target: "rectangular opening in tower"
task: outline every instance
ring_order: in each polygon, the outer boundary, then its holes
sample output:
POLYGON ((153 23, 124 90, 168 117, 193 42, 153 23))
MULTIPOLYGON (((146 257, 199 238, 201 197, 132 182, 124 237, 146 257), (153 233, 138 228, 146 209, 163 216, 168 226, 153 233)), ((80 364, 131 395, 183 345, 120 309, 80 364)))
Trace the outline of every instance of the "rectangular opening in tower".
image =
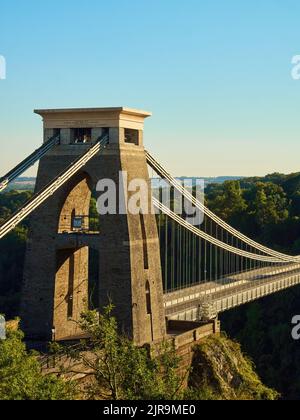
POLYGON ((148 253, 147 242, 146 231, 144 214, 141 211, 140 214, 140 221, 142 234, 143 242, 143 253, 144 265, 144 269, 147 270, 149 269, 149 264, 148 253))
POLYGON ((67 318, 70 319, 73 317, 73 307, 74 291, 74 287, 75 265, 75 261, 74 254, 72 254, 69 259, 69 270, 68 287, 67 306, 67 318))
POLYGON ((136 145, 139 145, 139 131, 134 129, 125 129, 125 142, 128 143, 136 145))
POLYGON ((92 129, 90 128, 73 128, 75 129, 71 129, 71 143, 75 144, 79 144, 90 143, 92 139, 92 129))
POLYGON ((88 295, 89 297, 88 306, 90 310, 98 310, 100 306, 99 297, 99 251, 91 247, 89 249, 88 273, 88 295))

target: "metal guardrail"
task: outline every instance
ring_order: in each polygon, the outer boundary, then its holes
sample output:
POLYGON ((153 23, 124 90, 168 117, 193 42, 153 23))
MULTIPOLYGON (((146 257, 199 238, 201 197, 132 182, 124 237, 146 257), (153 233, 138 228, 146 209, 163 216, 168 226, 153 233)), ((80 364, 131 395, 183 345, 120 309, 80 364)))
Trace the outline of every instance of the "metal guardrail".
POLYGON ((96 219, 89 215, 79 215, 73 216, 68 214, 66 215, 62 215, 59 226, 59 233, 78 233, 99 232, 100 230, 99 218, 96 219))
POLYGON ((277 292, 300 284, 300 268, 296 266, 295 269, 282 273, 274 274, 273 278, 262 278, 258 280, 253 280, 245 281, 242 285, 240 281, 238 284, 231 284, 231 287, 225 286, 223 290, 209 290, 205 291, 195 299, 189 301, 185 301, 169 306, 166 305, 166 314, 170 319, 187 318, 189 321, 191 316, 195 320, 199 311, 199 305, 206 299, 214 303, 217 312, 223 312, 238 306, 251 302, 255 300, 272 294, 277 292))

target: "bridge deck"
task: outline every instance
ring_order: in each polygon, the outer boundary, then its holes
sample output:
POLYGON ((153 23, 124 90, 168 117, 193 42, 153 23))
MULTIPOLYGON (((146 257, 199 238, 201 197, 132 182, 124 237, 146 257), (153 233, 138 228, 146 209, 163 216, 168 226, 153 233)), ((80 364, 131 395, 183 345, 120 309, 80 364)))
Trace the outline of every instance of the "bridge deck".
POLYGON ((222 312, 290 287, 300 284, 300 264, 289 264, 289 265, 277 268, 271 267, 254 270, 236 275, 213 282, 206 283, 169 293, 164 294, 164 300, 166 315, 169 319, 188 320, 194 321, 199 319, 199 306, 205 302, 210 302, 214 307, 217 312, 222 312))

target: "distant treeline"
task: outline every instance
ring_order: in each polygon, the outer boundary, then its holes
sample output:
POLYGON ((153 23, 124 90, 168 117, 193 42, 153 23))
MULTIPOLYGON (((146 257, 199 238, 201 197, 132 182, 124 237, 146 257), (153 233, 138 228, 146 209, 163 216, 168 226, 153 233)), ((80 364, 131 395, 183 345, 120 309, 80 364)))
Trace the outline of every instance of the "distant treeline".
POLYGON ((206 187, 206 200, 208 207, 224 220, 251 237, 267 245, 282 251, 291 253, 300 254, 300 173, 285 175, 277 173, 264 177, 248 178, 244 178, 238 181, 227 181, 222 184, 211 184, 206 187))

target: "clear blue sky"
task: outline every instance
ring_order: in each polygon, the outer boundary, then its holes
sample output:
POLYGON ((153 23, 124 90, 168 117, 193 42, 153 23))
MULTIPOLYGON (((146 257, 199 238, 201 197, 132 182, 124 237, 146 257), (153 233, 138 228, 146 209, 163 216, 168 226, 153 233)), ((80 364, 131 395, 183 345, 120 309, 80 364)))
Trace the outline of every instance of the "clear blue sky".
POLYGON ((225 175, 261 175, 276 171, 285 172, 300 171, 300 82, 291 78, 291 58, 300 52, 300 0, 155 0, 149 1, 137 0, 53 0, 49 1, 27 0, 11 0, 2 3, 0 10, 0 55, 5 55, 7 62, 7 80, 0 80, 0 133, 1 145, 0 166, 2 174, 41 143, 42 129, 40 118, 32 113, 33 108, 108 106, 126 106, 145 109, 153 112, 153 117, 147 121, 145 135, 147 147, 176 175, 206 176, 225 175))

